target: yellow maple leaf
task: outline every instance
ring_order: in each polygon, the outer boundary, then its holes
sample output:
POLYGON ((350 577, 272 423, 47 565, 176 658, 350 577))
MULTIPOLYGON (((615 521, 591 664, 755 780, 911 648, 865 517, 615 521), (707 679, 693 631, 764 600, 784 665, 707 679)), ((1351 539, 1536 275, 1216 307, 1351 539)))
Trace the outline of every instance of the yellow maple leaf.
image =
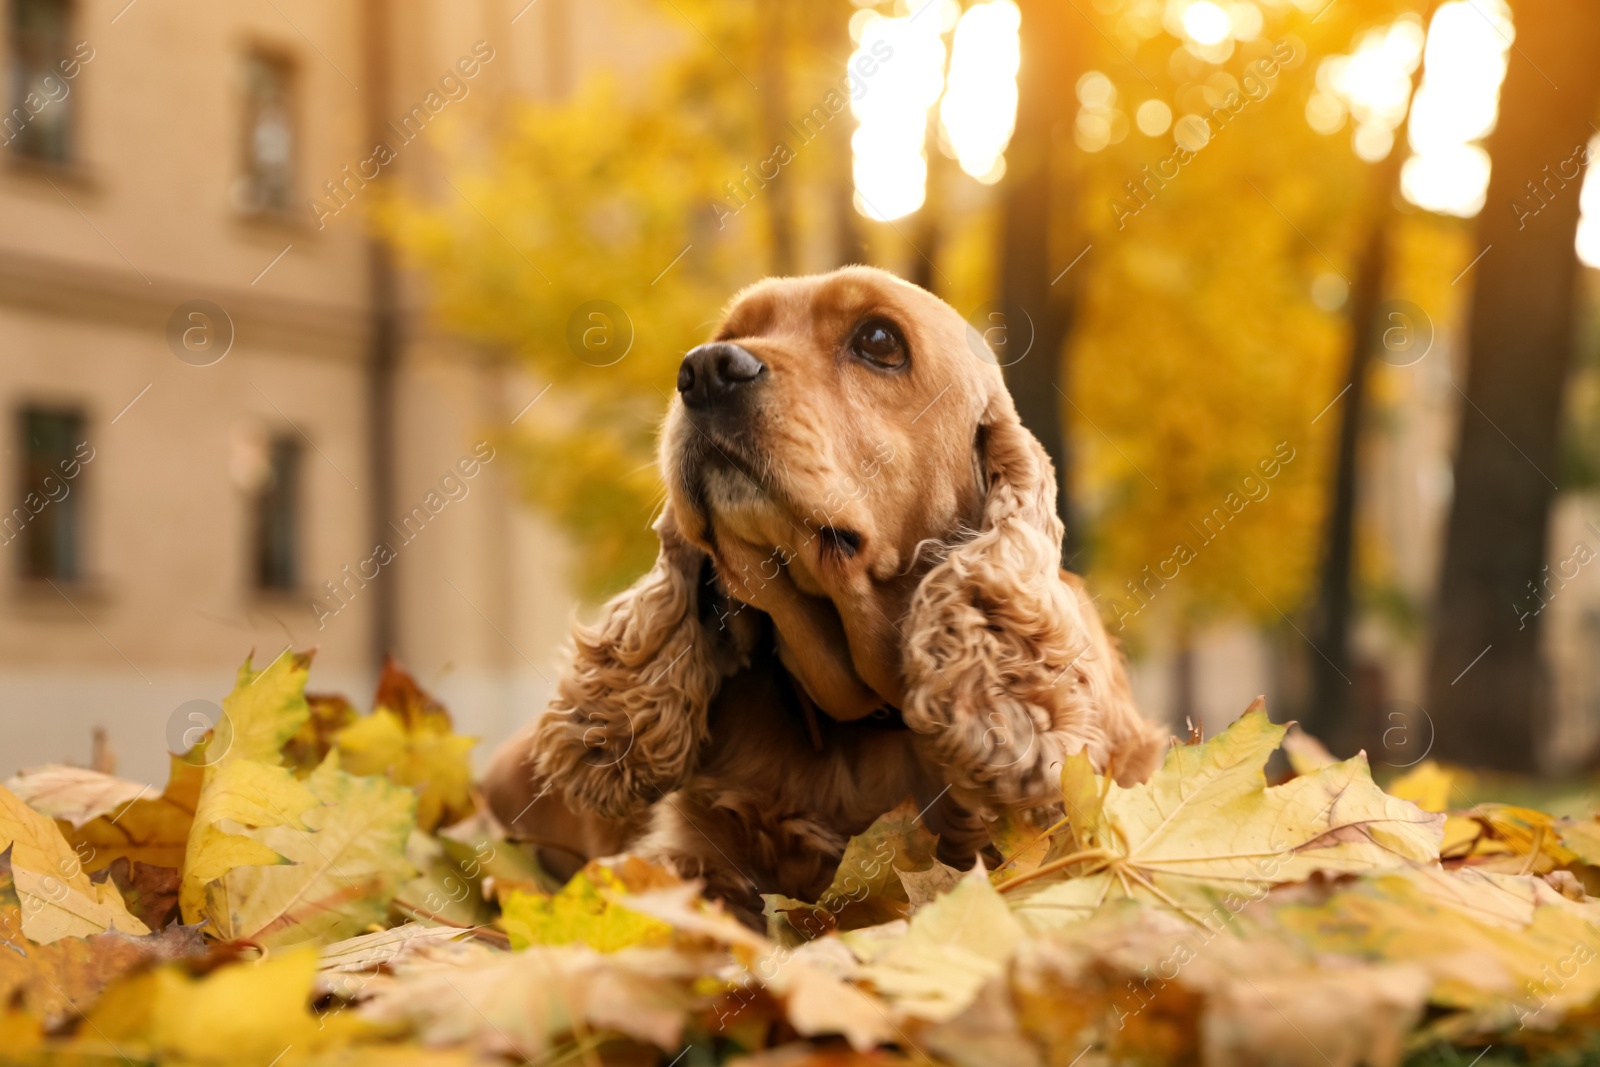
POLYGON ((318 1040, 319 1026, 309 1007, 317 968, 317 950, 308 946, 254 962, 233 963, 196 978, 177 966, 162 967, 115 984, 88 1013, 82 1037, 91 1045, 95 1040, 155 1062, 178 1062, 198 1064, 275 1063, 292 1047, 303 1053, 318 1040))
POLYGON ((1442 852, 1446 859, 1462 860, 1478 869, 1491 869, 1510 874, 1545 874, 1578 861, 1579 855, 1564 845, 1565 835, 1555 818, 1538 810, 1505 804, 1481 803, 1467 811, 1449 813, 1442 852))
POLYGON ((1412 801, 1425 811, 1444 812, 1450 808, 1453 794, 1459 796, 1458 772, 1444 768, 1432 760, 1425 760, 1391 783, 1388 790, 1392 795, 1412 801))
POLYGON ((456 735, 448 711, 419 687, 411 677, 391 660, 384 663, 372 714, 355 720, 336 734, 335 743, 346 769, 357 774, 382 774, 399 784, 417 789, 418 794, 417 827, 429 832, 442 825, 449 825, 471 813, 473 806, 470 790, 472 775, 468 754, 478 739, 456 735))
POLYGON ((469 789, 472 778, 467 756, 477 740, 423 727, 413 732, 406 729, 399 716, 382 707, 339 732, 336 743, 343 763, 353 774, 384 774, 397 784, 416 788, 418 795, 418 827, 428 832, 472 809, 469 789))
MULTIPOLYGON (((980 865, 947 894, 915 913, 905 935, 882 945, 860 973, 903 1011, 934 1022, 951 1019, 968 1005, 984 984, 1002 974, 1006 963, 1023 939, 1023 929, 980 865)), ((861 951, 862 942, 852 942, 852 948, 861 951)))
POLYGON ((160 795, 139 797, 108 814, 99 816, 78 827, 66 827, 65 834, 83 860, 85 869, 94 874, 122 858, 156 867, 178 868, 182 866, 205 773, 199 756, 191 753, 188 757, 175 755, 170 758, 168 783, 160 795))
POLYGON ((231 744, 206 765, 180 883, 179 903, 186 923, 206 922, 208 932, 222 938, 251 938, 266 944, 290 944, 314 937, 340 938, 383 916, 398 884, 415 872, 404 856, 405 841, 413 826, 414 796, 383 779, 354 777, 341 770, 335 752, 303 781, 281 762, 283 745, 296 735, 310 713, 303 693, 310 655, 281 656, 260 673, 242 666, 236 687, 222 705, 231 726, 231 744))
POLYGON ((1175 747, 1151 781, 1125 789, 1109 782, 1094 830, 1094 845, 1049 862, 1000 886, 1025 924, 1037 931, 1084 919, 1106 901, 1126 897, 1162 905, 1194 919, 1214 909, 1224 894, 1232 912, 1276 883, 1302 880, 1315 871, 1360 872, 1437 862, 1443 817, 1383 793, 1372 780, 1364 754, 1268 789, 1262 769, 1286 730, 1271 723, 1259 701, 1224 733, 1201 745, 1175 747))
POLYGON ((1402 961, 1423 966, 1435 980, 1430 999, 1438 1007, 1463 1011, 1483 1032, 1555 1023, 1562 1012, 1588 1007, 1600 993, 1600 969, 1591 964, 1600 956, 1600 903, 1569 901, 1539 878, 1465 868, 1455 871, 1420 867, 1357 882, 1320 905, 1279 908, 1278 919, 1314 948, 1372 960, 1402 961))
POLYGON ((339 770, 337 754, 331 754, 305 782, 316 804, 304 812, 304 831, 287 824, 264 826, 252 833, 253 839, 288 862, 274 865, 239 865, 215 889, 210 915, 221 937, 248 938, 269 945, 294 944, 310 939, 334 942, 382 920, 399 885, 416 872, 404 853, 406 841, 413 828, 414 796, 383 778, 354 776, 339 770))
MULTIPOLYGON (((611 897, 629 891, 629 881, 610 866, 600 862, 590 862, 561 889, 550 895, 517 891, 509 892, 502 902, 501 924, 510 938, 513 950, 538 945, 583 944, 607 953, 634 946, 665 946, 671 942, 672 927, 663 921, 626 908, 611 897)), ((639 859, 624 860, 635 868, 634 886, 645 887, 636 874, 645 864, 639 859)), ((663 878, 651 880, 666 885, 676 881, 661 871, 663 878)))
POLYGON ((8 790, 0 786, 0 853, 10 848, 12 873, 21 910, 20 931, 35 942, 46 944, 67 936, 87 936, 113 929, 130 934, 148 934, 148 928, 127 909, 114 883, 92 883, 78 856, 52 819, 30 808, 8 790))

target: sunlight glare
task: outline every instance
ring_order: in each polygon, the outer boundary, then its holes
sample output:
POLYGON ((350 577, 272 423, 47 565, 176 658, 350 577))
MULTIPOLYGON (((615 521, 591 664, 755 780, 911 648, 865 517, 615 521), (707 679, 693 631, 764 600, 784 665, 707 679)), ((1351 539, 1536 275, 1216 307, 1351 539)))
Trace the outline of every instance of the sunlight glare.
POLYGON ((940 126, 964 172, 986 182, 996 181, 1003 173, 1001 157, 1014 130, 1018 94, 1016 76, 1020 60, 1019 32, 1020 12, 1013 0, 994 0, 968 8, 956 26, 945 95, 940 105, 940 126))
POLYGON ((938 101, 944 86, 945 47, 941 35, 940 18, 917 18, 914 14, 903 18, 873 17, 862 23, 858 50, 848 60, 853 70, 860 57, 871 57, 873 45, 884 42, 892 49, 893 60, 881 63, 867 91, 851 103, 859 125, 852 138, 857 211, 869 218, 886 222, 917 210, 924 203, 927 172, 926 141, 929 109, 938 101))
POLYGON ((1413 107, 1408 139, 1414 154, 1402 167, 1401 190, 1406 199, 1423 209, 1468 218, 1483 209, 1490 171, 1488 154, 1476 143, 1495 127, 1499 95, 1513 35, 1510 13, 1503 0, 1449 0, 1437 9, 1429 30, 1424 56, 1424 76, 1413 107))
POLYGON ((1600 157, 1600 135, 1596 135, 1588 144, 1586 170, 1580 194, 1580 218, 1576 238, 1577 255, 1586 266, 1600 268, 1600 181, 1595 178, 1594 161, 1600 157))
POLYGON ((1182 23, 1185 33, 1197 43, 1206 46, 1217 45, 1230 36, 1231 21, 1227 12, 1211 0, 1198 0, 1185 9, 1182 16, 1182 23))
POLYGON ((1307 102, 1307 122, 1320 133, 1331 134, 1343 127, 1346 111, 1353 121, 1352 145, 1357 155, 1366 162, 1376 162, 1386 157, 1394 144, 1394 131, 1405 118, 1411 95, 1411 77, 1422 57, 1424 37, 1420 19, 1408 14, 1386 28, 1371 29, 1360 36, 1351 54, 1331 56, 1321 62, 1317 74, 1318 89, 1307 102))

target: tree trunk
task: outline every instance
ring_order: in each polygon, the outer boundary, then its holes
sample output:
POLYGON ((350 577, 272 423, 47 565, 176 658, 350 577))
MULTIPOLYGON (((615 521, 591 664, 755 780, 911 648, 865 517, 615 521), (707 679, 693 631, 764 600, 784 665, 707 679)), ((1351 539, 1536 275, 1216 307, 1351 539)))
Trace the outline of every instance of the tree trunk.
MULTIPOLYGON (((369 522, 374 543, 387 543, 391 536, 389 528, 396 500, 397 404, 398 376, 403 344, 397 270, 387 241, 375 233, 367 241, 368 280, 368 361, 366 387, 366 414, 368 433, 369 522)), ((384 139, 389 115, 391 28, 388 5, 379 0, 366 0, 363 10, 366 123, 374 144, 384 139)), ((397 569, 393 567, 375 583, 372 600, 373 620, 369 654, 373 670, 378 673, 388 657, 400 652, 397 569)))
POLYGON ((912 218, 901 224, 911 229, 911 241, 916 252, 907 272, 907 280, 931 292, 937 292, 937 266, 941 242, 940 221, 944 186, 950 164, 937 148, 937 122, 930 119, 926 143, 928 159, 924 202, 912 218))
MULTIPOLYGON (((1395 143, 1389 154, 1369 171, 1373 209, 1349 302, 1349 345, 1345 391, 1333 410, 1337 412, 1339 432, 1317 594, 1310 622, 1310 639, 1320 654, 1311 657, 1312 692, 1303 727, 1335 751, 1350 750, 1355 734, 1352 711, 1355 671, 1350 651, 1350 631, 1354 617, 1355 535, 1357 522, 1360 436, 1366 413, 1366 380, 1374 345, 1381 342, 1391 324, 1381 320, 1385 273, 1390 258, 1391 238, 1401 219, 1397 204, 1401 166, 1407 152, 1408 116, 1395 132, 1395 143)), ((1413 100, 1423 67, 1420 60, 1412 76, 1411 95, 1413 100)), ((1437 5, 1430 5, 1424 25, 1428 24, 1437 5)))
POLYGON ((1054 0, 1021 0, 1021 58, 1016 128, 1006 155, 1008 172, 1003 180, 1000 266, 1003 326, 1013 341, 1025 335, 1031 320, 1033 339, 1025 358, 1008 352, 1005 374, 1023 424, 1038 437, 1057 469, 1058 509, 1067 531, 1063 557, 1082 570, 1080 535, 1073 510, 1071 455, 1062 409, 1067 401, 1064 344, 1072 325, 1075 270, 1051 285, 1080 249, 1073 248, 1065 258, 1052 256, 1051 232, 1075 210, 1077 200, 1060 168, 1052 166, 1057 130, 1069 131, 1075 110, 1075 85, 1082 66, 1081 43, 1090 29, 1066 24, 1071 10, 1054 0))
MULTIPOLYGON (((784 0, 760 0, 757 16, 763 72, 760 94, 761 124, 765 143, 759 146, 763 158, 779 144, 788 142, 792 137, 787 128, 787 66, 784 0)), ((778 275, 792 275, 796 272, 795 229, 791 184, 781 169, 763 190, 766 198, 765 213, 768 223, 770 251, 770 273, 778 275)))
POLYGON ((1469 276, 1474 286, 1468 358, 1455 471, 1455 486, 1437 599, 1427 707, 1437 731, 1436 757, 1517 772, 1535 770, 1551 694, 1540 653, 1541 616, 1518 617, 1545 556, 1549 508, 1555 495, 1563 392, 1572 355, 1577 264, 1574 248, 1581 174, 1563 181, 1556 172, 1588 139, 1600 85, 1600 9, 1589 0, 1548 0, 1517 5, 1516 39, 1501 97, 1500 119, 1487 144, 1493 165, 1486 206, 1478 222, 1478 249, 1488 248, 1469 276), (1513 205, 1543 206, 1531 219, 1513 205), (1534 200, 1530 183, 1539 183, 1540 200, 1534 200))

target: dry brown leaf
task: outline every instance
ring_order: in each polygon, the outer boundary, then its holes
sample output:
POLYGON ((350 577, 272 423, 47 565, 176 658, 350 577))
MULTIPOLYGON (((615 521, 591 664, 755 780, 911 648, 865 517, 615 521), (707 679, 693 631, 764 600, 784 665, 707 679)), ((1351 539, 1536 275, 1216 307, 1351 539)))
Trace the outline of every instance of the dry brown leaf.
POLYGON ((22 934, 22 902, 15 892, 9 850, 0 853, 0 1005, 16 1000, 47 1029, 55 1027, 89 1005, 111 981, 137 967, 204 953, 204 940, 197 928, 173 926, 157 934, 130 936, 118 933, 97 934, 86 938, 64 937, 47 944, 35 944, 22 934))

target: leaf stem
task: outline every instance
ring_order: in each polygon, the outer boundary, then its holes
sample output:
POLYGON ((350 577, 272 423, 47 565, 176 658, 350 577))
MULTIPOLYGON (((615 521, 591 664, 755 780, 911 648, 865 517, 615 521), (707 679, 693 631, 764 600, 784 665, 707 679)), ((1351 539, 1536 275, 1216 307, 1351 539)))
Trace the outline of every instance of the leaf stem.
POLYGON ((1077 852, 1042 865, 1034 870, 1004 883, 997 887, 1000 892, 1006 892, 1024 883, 1062 869, 1073 864, 1089 859, 1097 858, 1110 860, 1112 856, 1103 849, 1095 848, 1077 852))

